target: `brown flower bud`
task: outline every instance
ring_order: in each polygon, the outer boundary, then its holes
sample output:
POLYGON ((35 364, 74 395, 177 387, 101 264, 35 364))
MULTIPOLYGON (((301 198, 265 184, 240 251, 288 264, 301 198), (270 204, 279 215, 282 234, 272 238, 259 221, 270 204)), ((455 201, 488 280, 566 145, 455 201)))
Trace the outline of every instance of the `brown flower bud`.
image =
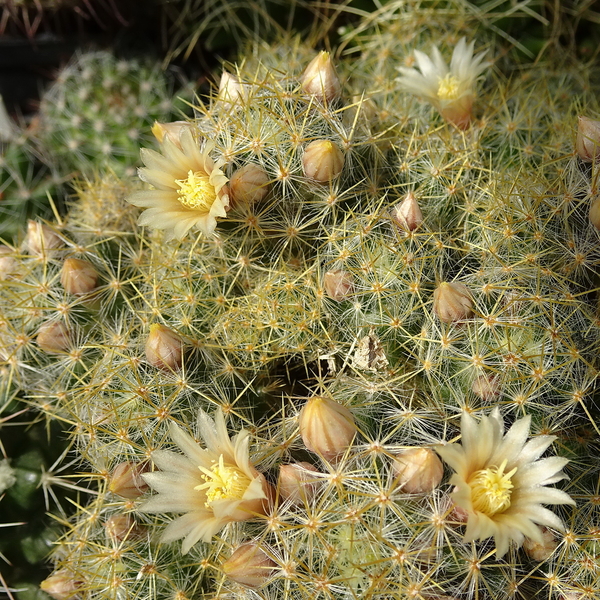
POLYGON ((349 409, 334 401, 316 395, 308 401, 301 411, 299 417, 299 429, 304 443, 307 448, 328 460, 332 460, 345 451, 352 443, 357 431, 353 415, 349 409))
POLYGON ((98 273, 92 264, 88 261, 74 258, 69 258, 64 261, 61 273, 61 283, 67 292, 74 295, 82 295, 87 294, 95 289, 98 281, 98 273))
POLYGON ((471 294, 468 288, 463 284, 459 282, 442 282, 435 290, 433 296, 433 310, 440 320, 446 323, 450 323, 463 320, 469 318, 473 313, 473 302, 471 294))
POLYGON ((257 588, 265 584, 272 575, 277 565, 265 552, 257 543, 244 543, 234 551, 232 555, 222 564, 222 569, 226 576, 240 584, 252 588, 257 588))
POLYGON ((339 302, 346 299, 354 293, 354 284, 352 275, 344 270, 339 270, 325 272, 323 279, 323 284, 326 294, 331 298, 339 302))
POLYGON ((421 448, 415 447, 403 451, 394 457, 393 468, 397 476, 397 480, 403 492, 411 494, 417 494, 430 492, 440 484, 443 476, 443 464, 433 450, 426 448, 421 448))
POLYGON ((26 245, 31 253, 41 255, 51 250, 63 247, 64 243, 58 234, 48 226, 33 220, 29 220, 27 227, 26 245))
POLYGON ((83 584, 82 580, 77 579, 74 575, 65 569, 61 569, 41 582, 40 587, 42 590, 57 600, 67 600, 75 598, 79 590, 83 584))
POLYGON ((167 123, 161 123, 156 120, 151 130, 158 142, 162 144, 165 138, 166 137, 178 147, 181 149, 180 136, 183 131, 187 129, 191 129, 192 127, 191 123, 184 121, 178 121, 167 123))
POLYGON ((268 193, 270 180, 263 168, 256 164, 250 163, 235 171, 232 176, 229 183, 229 189, 234 203, 250 205, 256 202, 262 201, 268 193))
POLYGON ((329 53, 325 51, 321 51, 308 65, 301 77, 301 87, 304 92, 322 102, 331 102, 340 97, 341 91, 341 83, 336 73, 334 65, 329 53))
POLYGON ((302 159, 303 170, 306 177, 318 183, 327 183, 339 176, 344 166, 344 155, 337 145, 328 140, 317 140, 310 143, 305 149, 302 159))
POLYGON ((419 227, 423 221, 423 216, 415 195, 413 192, 409 192, 403 201, 392 208, 391 215, 394 222, 402 229, 406 231, 413 231, 419 227))
POLYGON ((497 398, 500 393, 500 385, 497 377, 483 374, 480 375, 473 381, 471 389, 476 396, 485 401, 491 401, 497 398))
POLYGON ((8 279, 18 271, 18 265, 17 261, 14 257, 14 251, 6 245, 0 245, 0 281, 8 279))
POLYGON ((576 142, 576 150, 581 159, 586 162, 591 162, 600 158, 600 121, 591 119, 583 116, 579 116, 578 123, 578 130, 576 142))
POLYGON ((321 481, 310 473, 318 473, 318 470, 311 464, 303 461, 298 463, 281 465, 279 475, 278 489, 280 497, 284 500, 296 505, 305 503, 313 497, 321 481))
POLYGON ((239 81, 238 77, 226 71, 223 71, 219 84, 218 98, 223 101, 232 103, 236 103, 245 101, 247 95, 244 86, 239 81))
POLYGON ((183 353, 184 341, 179 335, 170 329, 160 324, 152 324, 150 327, 150 332, 145 345, 145 352, 148 363, 157 368, 165 370, 174 371, 180 369, 183 359, 183 353))
POLYGON ((593 226, 600 230, 600 195, 596 195, 592 200, 590 204, 589 213, 589 219, 593 226))
POLYGON ((523 544, 523 547, 528 556, 535 561, 540 562, 547 560, 552 554, 557 547, 558 543, 552 532, 544 527, 540 527, 540 539, 536 540, 526 537, 523 544))
POLYGON ((140 526, 138 526, 133 518, 129 515, 114 515, 108 519, 104 524, 104 526, 107 536, 116 543, 120 543, 126 540, 136 539, 142 536, 143 531, 140 526))
POLYGON ((122 462, 117 465, 110 474, 108 488, 111 492, 119 496, 129 499, 135 499, 142 495, 148 488, 148 484, 142 479, 142 474, 148 470, 147 465, 138 463, 128 462, 122 462))
POLYGON ((41 325, 37 333, 36 341, 38 346, 47 353, 64 352, 70 349, 72 344, 72 339, 66 324, 59 322, 52 322, 41 325))

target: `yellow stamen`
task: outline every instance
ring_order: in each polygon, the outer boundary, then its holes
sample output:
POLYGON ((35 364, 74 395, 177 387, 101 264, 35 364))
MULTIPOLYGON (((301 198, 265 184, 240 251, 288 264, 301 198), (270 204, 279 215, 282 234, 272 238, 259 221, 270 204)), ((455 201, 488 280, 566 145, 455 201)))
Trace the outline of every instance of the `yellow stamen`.
POLYGON ((201 466, 197 467, 205 474, 201 476, 207 483, 196 486, 194 490, 206 490, 206 498, 205 505, 208 509, 212 503, 217 500, 226 499, 230 500, 241 499, 249 486, 251 481, 241 470, 235 467, 225 466, 223 456, 221 454, 218 464, 214 464, 211 469, 207 469, 201 466))
POLYGON ((217 197, 215 187, 210 183, 209 176, 205 173, 201 171, 193 172, 189 170, 187 179, 178 180, 174 181, 179 185, 178 199, 183 206, 193 209, 203 209, 208 212, 213 204, 217 197))
POLYGON ((449 73, 444 78, 440 79, 437 94, 440 100, 454 100, 459 98, 460 92, 460 83, 459 79, 449 73))
POLYGON ((511 478, 517 470, 516 467, 507 473, 503 473, 507 462, 505 459, 499 467, 492 467, 475 472, 468 482, 471 489, 471 497, 474 509, 487 515, 492 516, 499 512, 503 512, 509 508, 511 504, 510 500, 513 487, 511 478))

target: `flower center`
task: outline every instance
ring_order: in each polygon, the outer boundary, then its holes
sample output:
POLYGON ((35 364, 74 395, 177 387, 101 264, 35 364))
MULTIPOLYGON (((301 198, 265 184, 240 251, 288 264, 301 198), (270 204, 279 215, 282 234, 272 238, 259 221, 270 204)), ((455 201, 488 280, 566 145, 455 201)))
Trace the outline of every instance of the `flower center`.
POLYGON ((510 499, 513 488, 513 484, 511 478, 517 470, 516 467, 507 473, 503 473, 507 462, 505 459, 499 468, 493 467, 475 472, 468 482, 471 489, 471 496, 474 509, 487 515, 492 516, 497 513, 507 510, 510 506, 510 499))
POLYGON ((193 209, 202 209, 209 211, 217 196, 214 186, 210 183, 209 176, 201 171, 193 172, 189 170, 187 179, 176 180, 175 183, 179 184, 178 199, 183 206, 193 209))
POLYGON ((440 79, 438 89, 437 95, 440 100, 456 100, 459 96, 460 88, 460 84, 459 79, 452 75, 453 74, 448 73, 444 78, 440 79))
POLYGON ((206 481, 206 483, 196 486, 194 490, 206 490, 206 500, 205 505, 208 509, 214 501, 225 499, 232 500, 241 499, 246 491, 251 482, 250 480, 242 471, 235 467, 225 466, 222 454, 218 464, 214 464, 211 469, 207 469, 201 466, 197 467, 204 473, 201 477, 206 481))

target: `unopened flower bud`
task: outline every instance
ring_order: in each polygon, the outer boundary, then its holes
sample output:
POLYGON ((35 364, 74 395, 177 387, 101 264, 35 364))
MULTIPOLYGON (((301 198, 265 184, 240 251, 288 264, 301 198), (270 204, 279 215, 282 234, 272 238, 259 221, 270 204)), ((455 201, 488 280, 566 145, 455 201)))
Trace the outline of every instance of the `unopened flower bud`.
POLYGON ((348 272, 341 270, 327 271, 323 277, 323 284, 326 294, 331 298, 339 302, 348 298, 354 293, 354 284, 352 275, 348 272))
POLYGON ((182 366, 184 341, 177 333, 160 324, 152 324, 150 327, 150 332, 145 345, 145 352, 148 363, 157 368, 172 371, 178 370, 182 366))
POLYGON ((357 431, 353 415, 349 409, 334 401, 319 396, 315 396, 309 400, 300 412, 299 421, 299 429, 304 443, 307 448, 328 460, 332 460, 345 451, 352 443, 357 431))
POLYGON ((61 283, 67 292, 74 295, 81 295, 88 294, 96 288, 98 277, 98 273, 92 264, 88 261, 74 258, 67 258, 64 262, 61 274, 61 283))
POLYGON ((6 245, 0 245, 0 281, 8 279, 18 271, 18 264, 14 256, 14 251, 6 245))
POLYGON ((243 85, 239 81, 238 77, 226 71, 223 71, 219 84, 218 98, 221 100, 232 103, 243 102, 246 98, 246 91, 243 85))
POLYGON ((270 180, 263 168, 256 164, 250 163, 235 171, 232 176, 229 183, 229 190, 233 200, 236 205, 243 204, 249 205, 263 200, 269 192, 269 186, 270 180))
POLYGON ((110 474, 108 488, 113 493, 126 499, 135 499, 142 495, 148 488, 148 484, 142 479, 142 474, 148 470, 147 465, 138 463, 128 462, 122 462, 117 465, 110 474))
POLYGON ((433 296, 433 309, 441 321, 448 323, 459 321, 469 318, 473 313, 473 302, 471 294, 468 288, 463 284, 459 282, 442 282, 435 290, 433 296))
POLYGON ((536 540, 526 537, 523 544, 523 547, 528 556, 536 562, 541 562, 547 560, 552 554, 557 547, 558 543, 553 533, 545 527, 541 527, 540 536, 540 540, 536 540))
POLYGON ((178 121, 167 123, 161 123, 156 120, 151 130, 158 142, 162 144, 165 138, 166 137, 178 147, 181 149, 180 135, 184 130, 193 128, 190 122, 184 121, 178 121))
POLYGON ((265 552, 257 543, 245 543, 236 549, 233 553, 222 565, 222 569, 226 576, 240 584, 252 588, 257 588, 265 584, 272 575, 277 565, 265 552))
POLYGON ((403 451, 394 458, 393 465, 393 469, 397 476, 397 481, 403 492, 410 494, 417 494, 430 492, 440 484, 443 476, 443 466, 441 461, 433 450, 426 448, 418 448, 414 447, 403 451))
POLYGON ((600 230, 600 195, 596 195, 592 200, 590 204, 589 213, 589 219, 593 226, 600 230))
POLYGON ((135 539, 141 537, 143 530, 138 526, 133 518, 129 515, 125 514, 126 515, 115 515, 111 517, 105 522, 104 526, 107 536, 117 544, 129 539, 135 539))
POLYGON ((59 248, 64 246, 64 243, 60 236, 48 226, 33 220, 29 220, 27 227, 26 245, 31 253, 41 255, 48 251, 59 248))
POLYGON ((341 83, 336 73, 334 65, 329 52, 321 51, 308 65, 301 77, 301 86, 303 91, 307 94, 323 102, 329 103, 340 97, 341 92, 341 83))
POLYGON ((483 374, 477 377, 473 382, 471 387, 472 391, 476 396, 485 401, 491 401, 497 398, 500 393, 500 385, 497 377, 483 374))
POLYGON ((67 327, 63 322, 51 322, 41 325, 37 333, 36 340, 38 346, 47 353, 63 352, 69 350, 72 344, 71 336, 67 327))
POLYGON ((406 231, 413 231, 419 227, 423 221, 423 216, 415 195, 413 192, 409 192, 402 202, 393 207, 391 211, 391 215, 394 222, 402 229, 406 231))
POLYGON ((578 130, 576 142, 576 150, 581 159, 586 162, 591 162, 600 158, 600 121, 591 119, 584 116, 580 116, 578 122, 578 130))
POLYGON ((56 600, 67 600, 75 598, 83 582, 75 577, 74 575, 65 569, 61 569, 41 582, 40 588, 56 600))
POLYGON ((310 143, 305 149, 302 159, 303 170, 306 177, 318 183, 327 183, 339 176, 344 166, 344 155, 337 145, 328 140, 317 140, 310 143))
POLYGON ((320 481, 310 473, 318 473, 318 470, 311 464, 303 461, 298 463, 282 465, 280 468, 278 486, 280 498, 295 505, 305 503, 313 497, 319 485, 320 481))

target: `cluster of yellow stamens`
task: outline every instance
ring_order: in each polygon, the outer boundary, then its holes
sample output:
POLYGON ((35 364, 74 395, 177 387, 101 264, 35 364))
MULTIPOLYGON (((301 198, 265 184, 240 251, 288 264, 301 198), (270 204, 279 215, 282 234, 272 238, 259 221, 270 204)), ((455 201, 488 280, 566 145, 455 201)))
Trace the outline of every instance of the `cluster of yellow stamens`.
POLYGON ((205 474, 201 476, 207 483, 196 486, 194 490, 205 490, 206 496, 205 506, 209 509, 214 501, 225 499, 230 500, 238 500, 242 498, 251 482, 249 478, 238 468, 224 465, 223 454, 219 458, 219 462, 214 464, 211 469, 207 469, 201 466, 197 467, 205 474))
POLYGON ((455 100, 459 98, 460 94, 460 82, 458 78, 449 73, 441 79, 440 78, 437 95, 440 100, 455 100))
POLYGON ((471 489, 471 497, 474 510, 484 513, 488 516, 492 516, 509 508, 511 504, 511 494, 514 486, 510 478, 518 471, 516 467, 507 473, 503 473, 507 462, 505 459, 499 467, 492 467, 476 471, 469 480, 468 483, 471 489))
POLYGON ((215 187, 210 183, 210 179, 208 175, 202 171, 193 172, 189 170, 187 179, 174 180, 179 185, 178 198, 179 202, 185 207, 193 209, 202 209, 208 211, 211 207, 216 199, 216 194, 215 187))

